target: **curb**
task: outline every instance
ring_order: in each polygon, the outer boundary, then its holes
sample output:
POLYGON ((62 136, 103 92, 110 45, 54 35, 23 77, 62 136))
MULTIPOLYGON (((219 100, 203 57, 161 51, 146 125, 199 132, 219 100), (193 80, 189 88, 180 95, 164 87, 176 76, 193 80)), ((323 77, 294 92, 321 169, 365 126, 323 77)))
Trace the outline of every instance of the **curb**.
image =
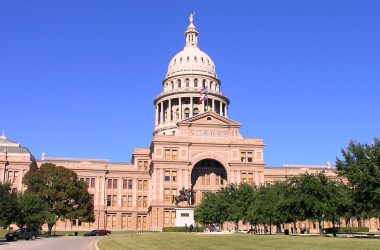
POLYGON ((96 250, 100 250, 98 246, 98 244, 99 240, 98 239, 95 243, 95 248, 96 250))

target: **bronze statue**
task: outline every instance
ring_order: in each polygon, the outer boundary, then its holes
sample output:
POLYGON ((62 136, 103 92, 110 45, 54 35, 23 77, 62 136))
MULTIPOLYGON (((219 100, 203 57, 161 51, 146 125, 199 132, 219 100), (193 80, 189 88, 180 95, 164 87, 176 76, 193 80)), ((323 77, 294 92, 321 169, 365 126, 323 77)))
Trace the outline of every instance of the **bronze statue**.
POLYGON ((178 192, 181 193, 177 196, 174 196, 173 194, 172 205, 175 202, 176 207, 179 207, 179 203, 183 201, 187 201, 189 207, 191 205, 192 191, 193 190, 189 189, 181 188, 183 189, 178 192))

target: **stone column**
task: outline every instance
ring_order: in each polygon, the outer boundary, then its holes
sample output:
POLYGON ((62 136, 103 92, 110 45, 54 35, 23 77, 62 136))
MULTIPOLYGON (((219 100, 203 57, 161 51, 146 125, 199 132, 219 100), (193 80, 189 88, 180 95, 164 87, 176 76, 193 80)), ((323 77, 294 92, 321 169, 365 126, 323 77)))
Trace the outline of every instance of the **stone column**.
POLYGON ((179 97, 179 120, 182 120, 182 104, 181 97, 179 97))
POLYGON ((212 111, 215 112, 216 112, 215 105, 215 99, 212 99, 212 111))
POLYGON ((157 103, 156 105, 156 110, 155 123, 156 127, 158 125, 159 115, 159 108, 157 103))
POLYGON ((194 97, 190 96, 190 117, 193 117, 193 98, 194 97))
POLYGON ((222 112, 223 108, 222 110, 223 106, 223 104, 220 100, 219 105, 219 115, 223 116, 222 115, 222 112))
POLYGON ((228 107, 226 103, 225 106, 225 117, 228 118, 228 107))
POLYGON ((164 114, 163 107, 163 101, 161 101, 161 110, 160 119, 160 123, 163 123, 164 114))
POLYGON ((201 107, 202 105, 202 109, 200 113, 204 113, 205 111, 204 112, 205 108, 205 101, 203 101, 201 107))
POLYGON ((171 122, 172 121, 171 116, 172 118, 172 112, 171 99, 169 99, 168 102, 168 121, 171 122))
POLYGON ((157 187, 156 189, 157 181, 156 179, 157 173, 156 174, 157 170, 155 169, 153 169, 152 178, 151 176, 152 180, 153 191, 152 198, 154 200, 156 200, 157 196, 156 191, 157 193, 157 187))
POLYGON ((159 178, 160 187, 159 194, 159 200, 163 201, 164 199, 163 181, 163 169, 158 170, 160 171, 159 178))

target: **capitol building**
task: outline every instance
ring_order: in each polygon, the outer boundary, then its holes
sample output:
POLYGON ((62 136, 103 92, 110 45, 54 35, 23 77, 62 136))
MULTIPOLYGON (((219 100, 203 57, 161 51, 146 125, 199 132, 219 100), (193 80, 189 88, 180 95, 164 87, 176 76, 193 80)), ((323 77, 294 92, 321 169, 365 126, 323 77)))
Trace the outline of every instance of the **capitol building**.
MULTIPOLYGON (((0 137, 0 181, 12 180, 14 189, 22 191, 26 188, 22 183, 22 179, 26 172, 37 168, 44 163, 52 163, 75 171, 80 179, 86 182, 94 203, 95 223, 87 223, 76 220, 72 221, 57 221, 56 230, 83 230, 105 228, 112 230, 160 230, 164 227, 176 226, 179 217, 172 199, 183 188, 192 190, 194 207, 200 203, 206 192, 212 192, 232 183, 246 183, 262 185, 306 172, 325 171, 326 175, 332 178, 338 178, 328 164, 320 166, 298 166, 269 167, 265 165, 264 151, 265 147, 264 140, 260 138, 244 138, 240 132, 241 124, 229 118, 230 99, 222 92, 222 83, 218 76, 214 60, 199 48, 199 34, 191 14, 189 24, 185 32, 185 47, 170 60, 167 72, 162 83, 162 92, 154 99, 155 117, 154 136, 148 148, 135 148, 131 162, 117 163, 108 160, 52 157, 43 154, 39 161, 26 148, 6 138, 4 134, 0 137)), ((306 227, 314 231, 319 231, 317 223, 307 222, 306 227)), ((241 224, 242 228, 251 226, 241 224)), ((301 223, 298 228, 302 228, 301 223)))

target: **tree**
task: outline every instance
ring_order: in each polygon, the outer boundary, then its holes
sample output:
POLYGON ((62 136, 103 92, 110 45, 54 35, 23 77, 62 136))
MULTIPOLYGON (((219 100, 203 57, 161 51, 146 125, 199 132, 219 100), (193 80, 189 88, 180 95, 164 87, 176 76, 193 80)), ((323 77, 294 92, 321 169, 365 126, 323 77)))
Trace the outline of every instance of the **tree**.
POLYGON ((215 223, 222 224, 226 221, 223 217, 223 213, 221 213, 222 209, 221 204, 222 206, 221 199, 221 195, 217 193, 213 193, 209 192, 207 193, 206 193, 204 198, 198 206, 196 206, 195 211, 195 220, 199 223, 204 224, 202 225, 207 225, 215 223))
POLYGON ((95 217, 93 211, 93 206, 91 201, 91 197, 84 182, 78 180, 77 174, 73 171, 66 168, 49 163, 45 163, 37 170, 28 172, 24 177, 23 182, 28 187, 27 192, 34 192, 46 202, 49 210, 49 214, 54 216, 48 216, 46 221, 48 225, 49 235, 56 222, 60 219, 69 219, 71 220, 78 219, 84 222, 93 222, 95 217))
POLYGON ((0 183, 0 227, 6 227, 13 223, 18 215, 18 211, 17 192, 12 190, 11 191, 11 187, 10 183, 0 183))
MULTIPOLYGON (((250 211, 251 216, 256 218, 256 220, 264 224, 272 225, 275 222, 278 228, 278 222, 280 221, 281 215, 279 212, 279 205, 281 200, 280 195, 280 188, 278 188, 282 185, 280 182, 276 182, 271 185, 263 185, 258 188, 255 194, 254 201, 250 211)), ((270 227, 270 234, 272 234, 272 227, 270 227)))
POLYGON ((50 213, 48 205, 37 193, 30 192, 26 192, 18 195, 19 210, 19 214, 15 221, 18 227, 22 228, 26 225, 30 227, 38 228, 47 221, 48 218, 55 217, 50 213))
POLYGON ((374 138, 372 145, 357 143, 359 142, 351 141, 346 149, 342 149, 343 160, 337 158, 336 163, 338 174, 347 178, 355 206, 355 213, 362 218, 376 217, 380 219, 380 142, 379 138, 374 138))

